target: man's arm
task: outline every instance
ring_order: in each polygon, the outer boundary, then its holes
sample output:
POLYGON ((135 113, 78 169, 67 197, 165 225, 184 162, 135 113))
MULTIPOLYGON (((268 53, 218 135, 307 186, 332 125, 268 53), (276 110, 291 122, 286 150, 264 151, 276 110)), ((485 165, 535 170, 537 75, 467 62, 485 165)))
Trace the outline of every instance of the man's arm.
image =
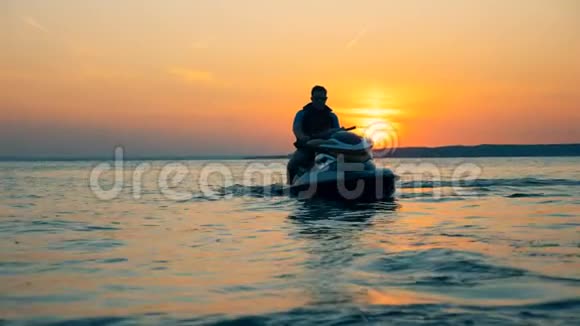
POLYGON ((334 129, 336 128, 340 128, 339 120, 337 115, 335 113, 331 113, 332 119, 332 127, 330 127, 334 129))
POLYGON ((298 111, 294 119, 293 126, 293 132, 296 137, 299 141, 304 141, 308 140, 309 137, 304 133, 302 129, 302 125, 304 114, 305 113, 301 110, 302 111, 298 111))

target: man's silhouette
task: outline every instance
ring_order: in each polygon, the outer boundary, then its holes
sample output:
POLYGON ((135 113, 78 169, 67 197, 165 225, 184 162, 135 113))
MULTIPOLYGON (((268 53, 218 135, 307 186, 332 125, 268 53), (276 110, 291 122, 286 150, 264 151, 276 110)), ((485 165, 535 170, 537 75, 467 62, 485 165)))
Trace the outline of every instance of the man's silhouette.
POLYGON ((338 118, 326 104, 327 96, 327 91, 323 86, 315 85, 311 91, 311 102, 304 106, 302 110, 298 111, 293 122, 293 131, 297 141, 294 144, 297 149, 288 163, 288 178, 287 182, 291 184, 293 179, 298 171, 301 167, 307 168, 311 166, 314 160, 314 154, 311 150, 304 147, 305 143, 319 134, 335 128, 339 128, 339 122, 338 118))

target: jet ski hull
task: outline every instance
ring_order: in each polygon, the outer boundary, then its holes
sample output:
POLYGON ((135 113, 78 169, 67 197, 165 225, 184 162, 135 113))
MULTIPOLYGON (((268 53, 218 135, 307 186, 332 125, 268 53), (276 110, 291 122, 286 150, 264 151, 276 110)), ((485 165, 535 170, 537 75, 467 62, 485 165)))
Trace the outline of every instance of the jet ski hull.
POLYGON ((395 188, 395 184, 396 176, 388 169, 378 169, 370 171, 347 171, 340 173, 335 170, 305 174, 296 179, 290 189, 291 194, 303 199, 307 199, 316 197, 352 201, 372 201, 389 200, 393 199, 395 188))

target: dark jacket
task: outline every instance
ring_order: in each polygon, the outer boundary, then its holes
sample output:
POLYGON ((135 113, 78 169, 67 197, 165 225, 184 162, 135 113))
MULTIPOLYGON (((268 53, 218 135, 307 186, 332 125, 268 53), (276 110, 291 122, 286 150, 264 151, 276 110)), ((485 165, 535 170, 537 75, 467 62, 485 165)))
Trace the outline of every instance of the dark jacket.
MULTIPOLYGON (((318 109, 311 103, 309 103, 300 111, 296 114, 293 127, 296 134, 297 130, 307 136, 312 137, 317 134, 333 128, 339 128, 339 122, 337 117, 327 105, 322 109, 318 109)), ((297 140, 296 146, 299 147, 297 140)))

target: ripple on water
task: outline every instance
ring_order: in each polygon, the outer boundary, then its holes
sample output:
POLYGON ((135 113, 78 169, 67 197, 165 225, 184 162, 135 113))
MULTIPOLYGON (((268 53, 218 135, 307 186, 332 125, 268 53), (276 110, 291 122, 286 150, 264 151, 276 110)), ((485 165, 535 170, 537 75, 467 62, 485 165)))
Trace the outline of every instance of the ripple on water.
POLYGON ((543 193, 515 193, 511 194, 504 197, 511 198, 518 198, 537 197, 543 197, 546 195, 543 193))
POLYGON ((48 248, 52 250, 82 251, 85 252, 96 252, 109 250, 117 247, 121 247, 125 245, 125 242, 120 240, 103 238, 104 239, 71 239, 49 244, 48 248))
POLYGON ((447 249, 431 249, 422 251, 406 251, 387 254, 383 257, 372 262, 366 267, 367 271, 390 275, 397 284, 420 285, 432 286, 475 285, 483 282, 526 275, 526 270, 494 265, 486 262, 486 256, 477 253, 447 249))

